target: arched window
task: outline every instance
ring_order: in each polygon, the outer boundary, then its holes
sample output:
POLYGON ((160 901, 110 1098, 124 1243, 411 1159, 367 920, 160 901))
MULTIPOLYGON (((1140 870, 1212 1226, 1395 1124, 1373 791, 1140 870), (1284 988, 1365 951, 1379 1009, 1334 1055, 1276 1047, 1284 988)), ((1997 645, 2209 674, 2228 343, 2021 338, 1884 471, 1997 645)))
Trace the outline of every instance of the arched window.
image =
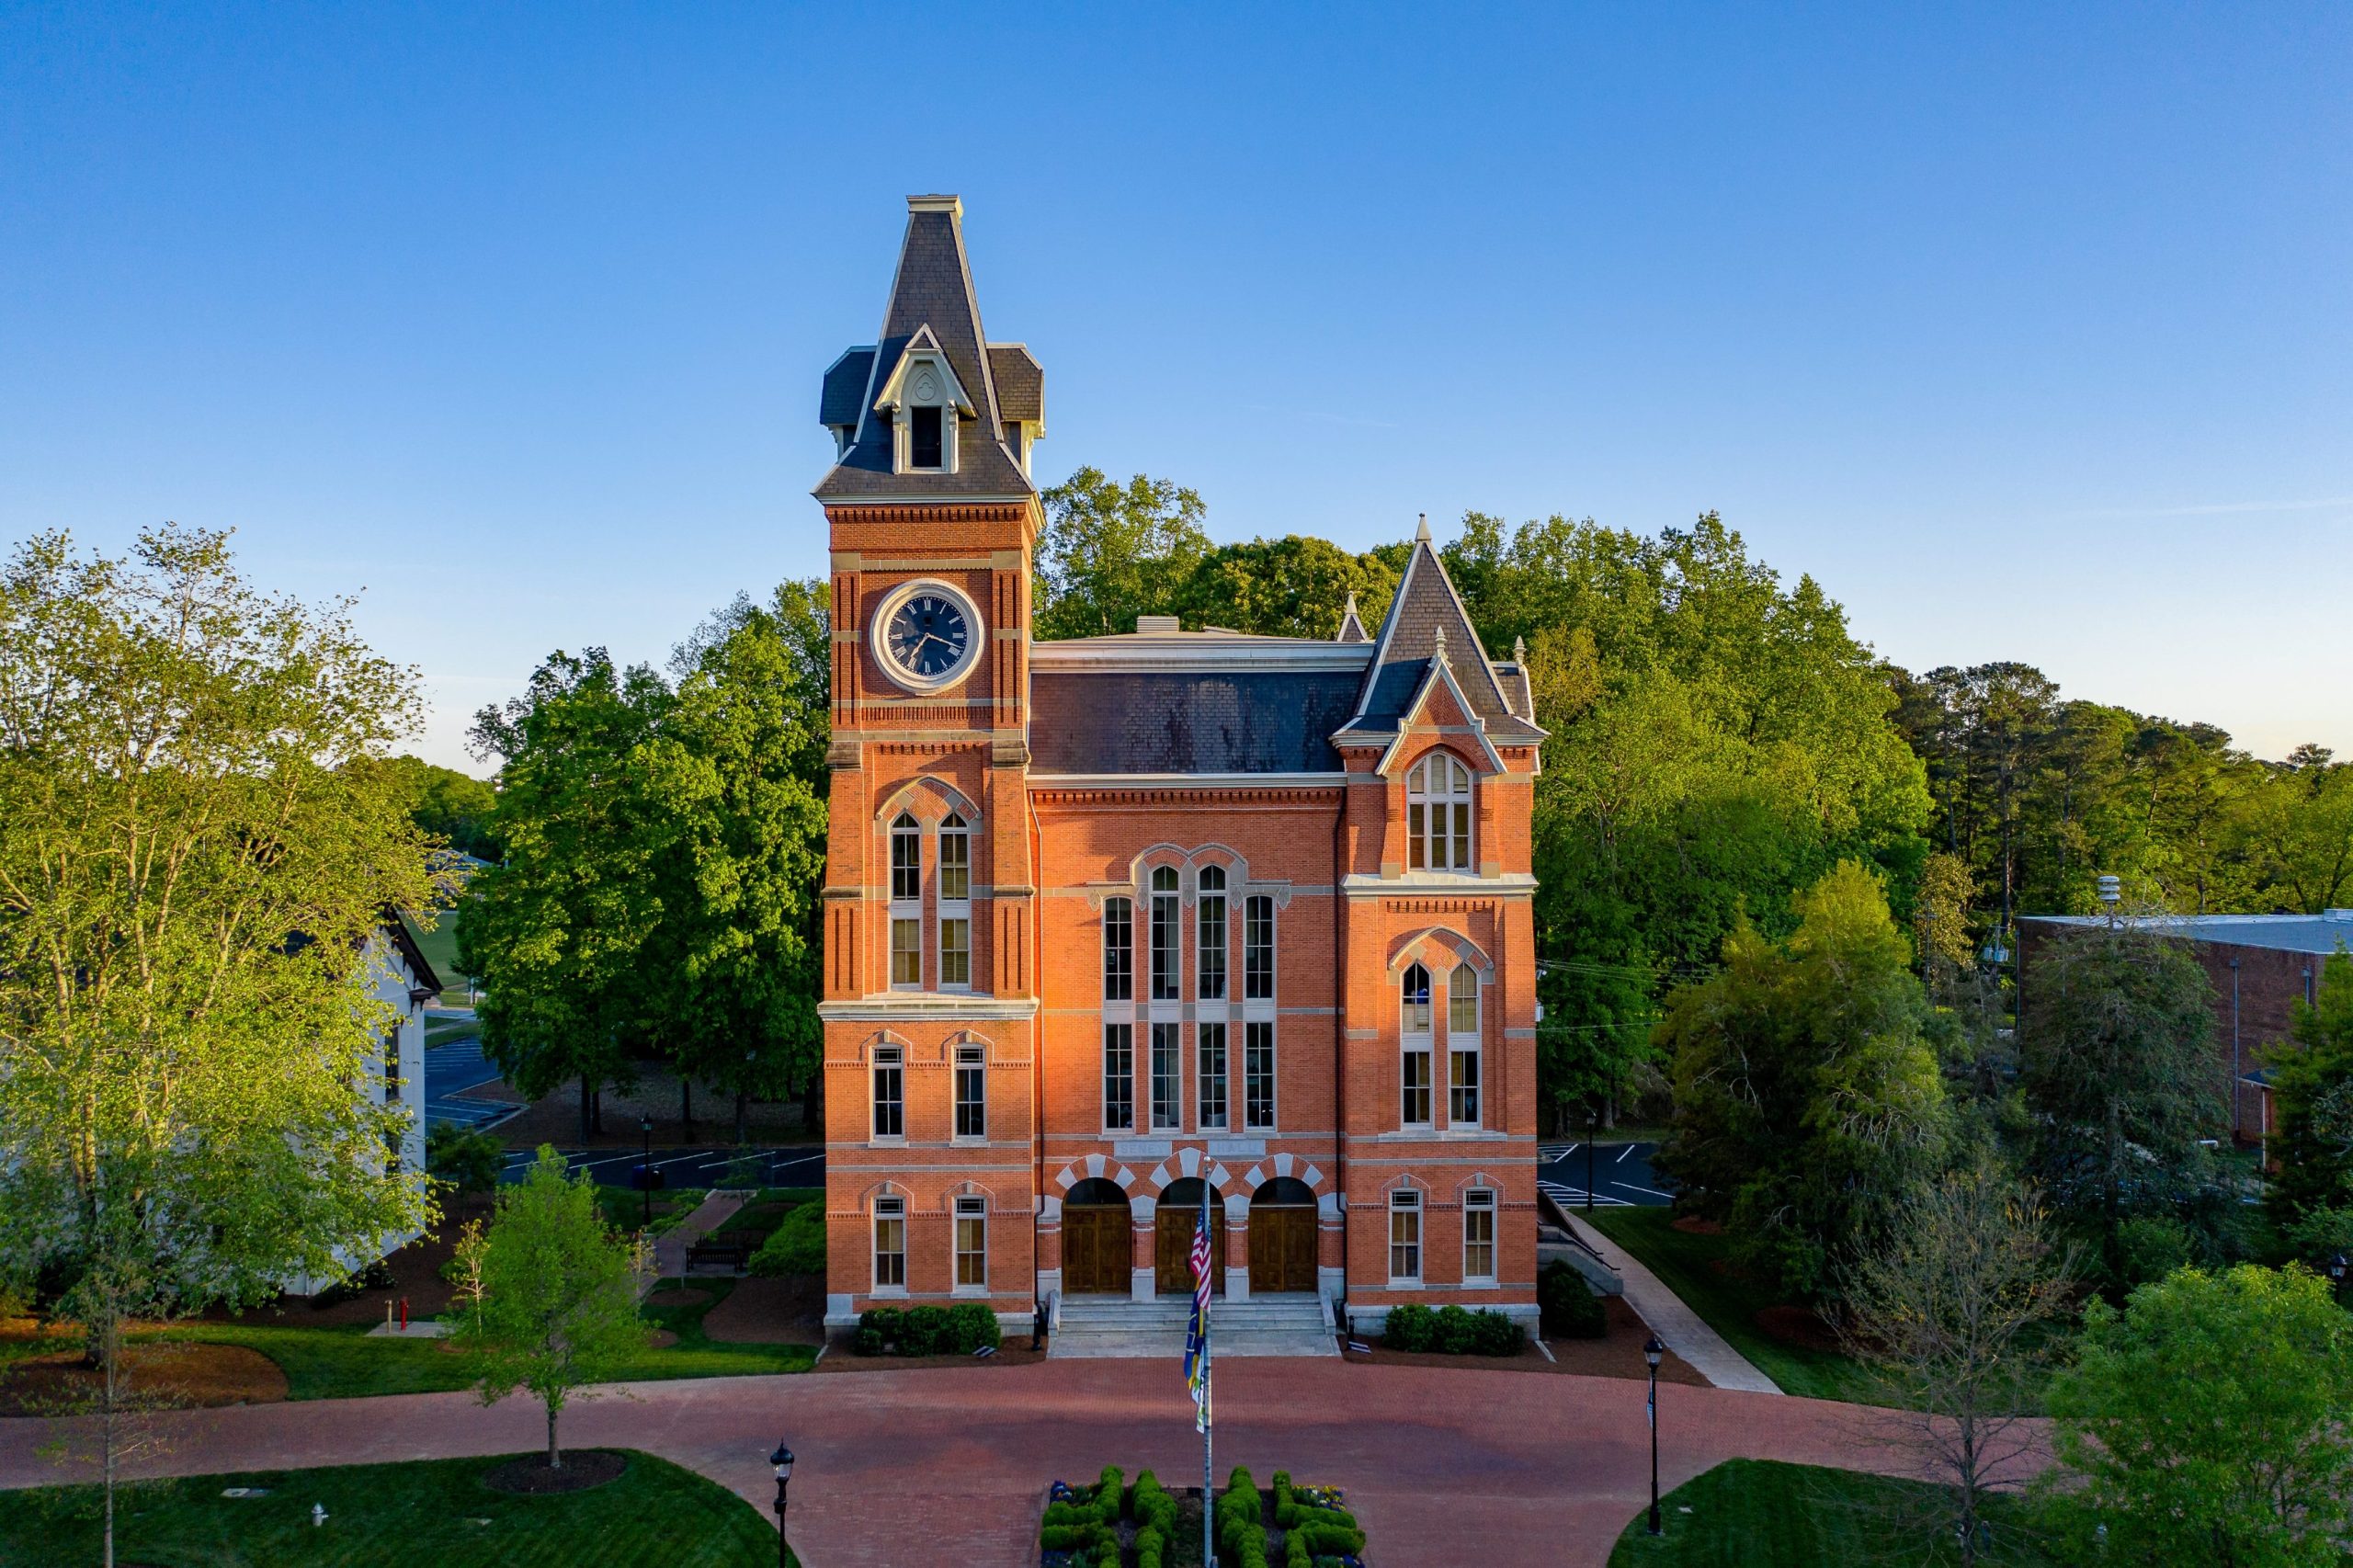
POLYGON ((951 812, 941 824, 938 837, 938 878, 939 986, 943 989, 966 989, 971 984, 970 831, 961 814, 951 812))
POLYGON ((1410 869, 1464 871, 1474 869, 1472 837, 1472 784, 1470 771, 1449 753, 1433 752, 1414 766, 1407 775, 1407 802, 1410 869))
POLYGON ((1401 983, 1401 1038, 1402 1041, 1401 1096, 1401 1123, 1407 1127, 1425 1127, 1432 1122, 1432 1029, 1430 980, 1427 971, 1418 961, 1406 969, 1401 983))
POLYGON ((1203 866, 1199 874, 1197 920, 1197 998, 1203 1000, 1223 1000, 1227 994, 1226 982, 1228 951, 1226 876, 1222 867, 1203 866))
POLYGON ((1122 896, 1106 899, 1103 913, 1103 947, 1104 1000, 1125 1001, 1132 998, 1132 963, 1133 925, 1131 901, 1122 896))
POLYGON ((1151 999, 1172 1000, 1179 998, 1181 968, 1178 876, 1174 868, 1165 866, 1154 869, 1151 877, 1150 926, 1150 951, 1151 999))
POLYGON ((1481 1111, 1481 1063, 1480 987, 1477 974, 1468 963, 1461 963, 1453 970, 1449 982, 1448 1033, 1449 1067, 1449 1124, 1458 1127, 1478 1127, 1481 1111))
POLYGON ((891 898, 888 918, 890 926, 890 984, 898 990, 922 987, 921 828, 911 815, 903 812, 893 820, 890 830, 891 898))

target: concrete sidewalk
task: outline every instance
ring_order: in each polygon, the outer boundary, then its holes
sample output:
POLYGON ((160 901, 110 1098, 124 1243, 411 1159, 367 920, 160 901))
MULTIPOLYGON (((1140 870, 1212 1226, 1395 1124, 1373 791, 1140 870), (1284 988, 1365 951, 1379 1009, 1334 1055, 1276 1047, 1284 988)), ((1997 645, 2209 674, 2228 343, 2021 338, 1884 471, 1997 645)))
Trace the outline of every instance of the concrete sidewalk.
POLYGON ((1563 1210, 1576 1236, 1603 1256, 1623 1280, 1623 1298, 1675 1353, 1719 1388, 1778 1394, 1783 1391, 1724 1340, 1626 1249, 1608 1239, 1574 1212, 1563 1210))

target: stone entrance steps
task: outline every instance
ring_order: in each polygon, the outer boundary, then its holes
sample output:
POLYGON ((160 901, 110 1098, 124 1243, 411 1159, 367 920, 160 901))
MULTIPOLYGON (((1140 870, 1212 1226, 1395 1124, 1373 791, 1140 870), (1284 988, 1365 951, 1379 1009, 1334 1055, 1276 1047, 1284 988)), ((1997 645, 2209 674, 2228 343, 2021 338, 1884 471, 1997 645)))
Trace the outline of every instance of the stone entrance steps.
MULTIPOLYGON (((1181 1358, 1191 1308, 1188 1297, 1164 1297, 1142 1303, 1116 1297, 1064 1297, 1060 1311, 1060 1327, 1049 1342, 1049 1358, 1181 1358)), ((1255 1296, 1240 1302, 1218 1298, 1211 1306, 1212 1351, 1216 1357, 1337 1357, 1337 1348, 1318 1297, 1313 1293, 1255 1296)))

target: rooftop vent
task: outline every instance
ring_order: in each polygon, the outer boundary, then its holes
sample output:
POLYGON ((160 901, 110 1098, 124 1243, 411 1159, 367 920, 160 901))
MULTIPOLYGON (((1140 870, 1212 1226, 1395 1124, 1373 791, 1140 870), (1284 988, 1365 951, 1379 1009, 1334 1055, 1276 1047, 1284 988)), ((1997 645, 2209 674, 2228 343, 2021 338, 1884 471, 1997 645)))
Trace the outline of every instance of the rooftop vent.
POLYGON ((1137 617, 1136 634, 1141 635, 1170 635, 1177 633, 1180 630, 1179 618, 1175 616, 1146 615, 1137 617))

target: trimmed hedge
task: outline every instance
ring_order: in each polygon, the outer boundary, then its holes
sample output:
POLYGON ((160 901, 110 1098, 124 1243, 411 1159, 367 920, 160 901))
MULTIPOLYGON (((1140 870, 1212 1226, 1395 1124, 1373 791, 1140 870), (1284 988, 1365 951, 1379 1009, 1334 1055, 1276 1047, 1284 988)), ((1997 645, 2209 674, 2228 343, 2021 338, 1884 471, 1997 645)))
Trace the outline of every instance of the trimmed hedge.
POLYGON ((1001 1330, 993 1310, 974 1301, 951 1307, 874 1308, 862 1312, 852 1340, 852 1348, 860 1355, 913 1357, 943 1354, 969 1355, 983 1347, 996 1347, 1001 1342, 1001 1330))
POLYGON ((748 1271, 755 1276, 768 1277, 824 1273, 826 1266, 824 1212, 823 1200, 813 1200, 792 1208, 748 1260, 748 1271))
POLYGON ((1176 1500, 1163 1488, 1151 1470, 1141 1471, 1132 1491, 1130 1514, 1139 1526, 1135 1540, 1137 1568, 1162 1568, 1164 1556, 1176 1534, 1178 1509, 1176 1500))
POLYGON ((1381 1341, 1386 1347, 1403 1352, 1506 1357, 1519 1353, 1525 1332, 1508 1314, 1490 1308, 1472 1312, 1454 1304, 1434 1310, 1419 1303, 1405 1303, 1388 1309, 1381 1341))
POLYGON ((1317 1560, 1361 1551, 1366 1539, 1353 1517, 1344 1509, 1316 1504, 1296 1495, 1288 1471, 1277 1471, 1272 1479, 1276 1524, 1284 1530, 1285 1568, 1313 1568, 1317 1560))
POLYGON ((1581 1274, 1567 1263, 1557 1259, 1546 1264, 1539 1272, 1538 1290, 1541 1331, 1553 1338, 1601 1338, 1607 1335, 1607 1320, 1601 1300, 1592 1290, 1581 1274))
POLYGON ((1230 1474, 1228 1486, 1216 1501, 1216 1532, 1221 1550, 1221 1568, 1268 1568, 1261 1497, 1246 1468, 1237 1467, 1230 1474))

